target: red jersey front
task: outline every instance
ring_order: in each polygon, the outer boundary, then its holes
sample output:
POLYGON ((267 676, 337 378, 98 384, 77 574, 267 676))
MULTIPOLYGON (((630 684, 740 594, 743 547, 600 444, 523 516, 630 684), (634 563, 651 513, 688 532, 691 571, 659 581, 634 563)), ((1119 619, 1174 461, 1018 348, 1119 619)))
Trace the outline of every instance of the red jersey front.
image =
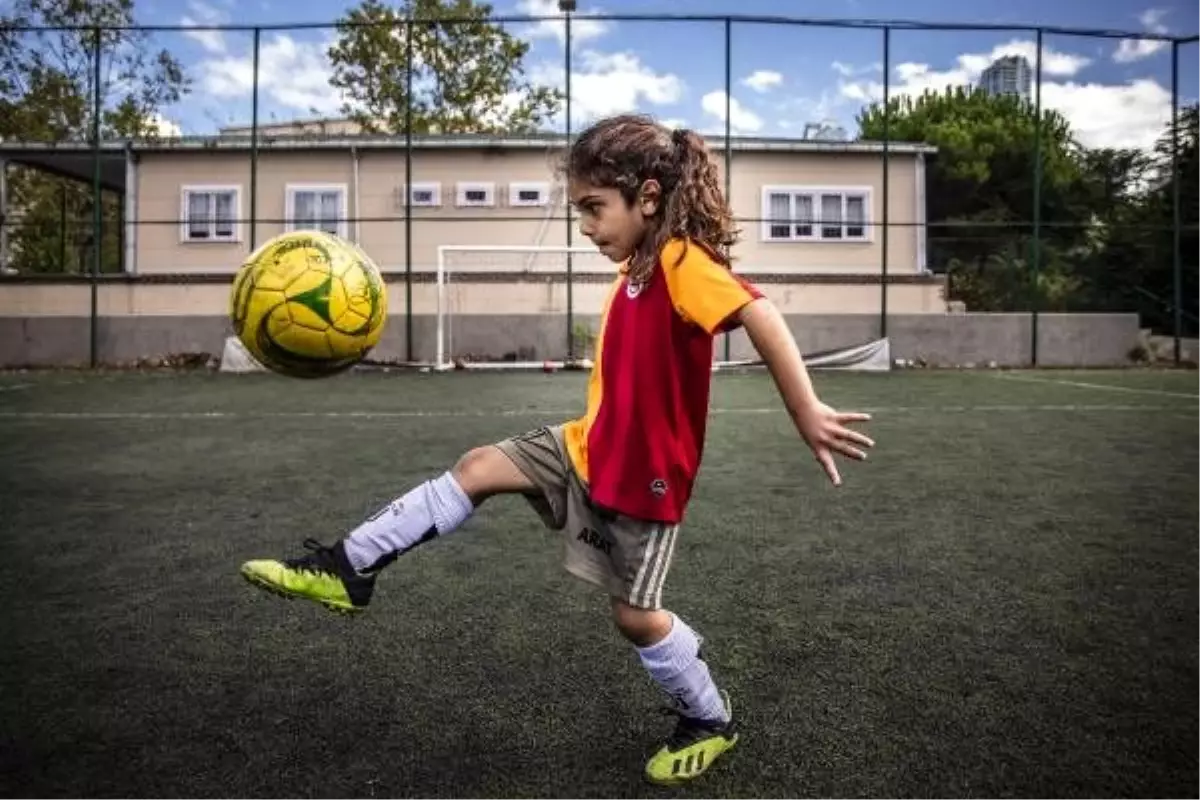
POLYGON ((596 504, 636 518, 673 523, 681 522, 701 463, 709 405, 714 337, 719 332, 737 327, 731 319, 744 305, 763 295, 733 274, 700 245, 688 242, 683 260, 676 265, 686 243, 672 240, 663 248, 658 266, 644 285, 630 285, 624 270, 614 283, 604 304, 589 384, 586 415, 565 425, 565 442, 576 472, 587 485, 596 504))

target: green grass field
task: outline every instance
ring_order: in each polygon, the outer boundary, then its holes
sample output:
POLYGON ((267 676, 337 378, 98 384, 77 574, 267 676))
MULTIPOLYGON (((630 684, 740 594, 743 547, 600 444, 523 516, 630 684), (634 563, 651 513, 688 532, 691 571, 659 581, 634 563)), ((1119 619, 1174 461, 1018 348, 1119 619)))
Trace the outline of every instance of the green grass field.
POLYGON ((743 717, 741 746, 695 785, 667 792, 642 783, 641 766, 673 722, 657 713, 661 697, 607 617, 605 599, 561 571, 558 541, 516 497, 492 500, 464 528, 403 558, 381 581, 370 613, 352 620, 253 591, 237 575, 244 559, 295 553, 308 535, 331 541, 389 498, 445 468, 465 449, 581 412, 584 375, 357 374, 315 383, 263 376, 42 373, 0 375, 0 790, 6 796, 1197 796, 1197 374, 1145 372, 930 373, 817 374, 819 391, 834 406, 872 411, 877 447, 867 464, 843 464, 844 487, 831 488, 788 424, 765 373, 717 375, 706 462, 663 599, 707 637, 706 655, 743 717))

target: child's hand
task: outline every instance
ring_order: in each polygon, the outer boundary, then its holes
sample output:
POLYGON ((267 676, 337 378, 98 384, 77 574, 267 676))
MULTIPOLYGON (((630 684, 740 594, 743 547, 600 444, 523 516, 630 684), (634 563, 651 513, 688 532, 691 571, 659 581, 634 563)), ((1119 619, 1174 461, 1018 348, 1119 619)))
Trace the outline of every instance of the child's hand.
POLYGON ((817 402, 806 406, 793 415, 795 424, 801 436, 810 448, 834 485, 839 487, 842 481, 834 459, 834 451, 857 460, 866 460, 867 454, 854 444, 871 449, 875 442, 863 434, 845 427, 847 423, 870 421, 870 414, 855 412, 838 412, 822 402, 817 402))

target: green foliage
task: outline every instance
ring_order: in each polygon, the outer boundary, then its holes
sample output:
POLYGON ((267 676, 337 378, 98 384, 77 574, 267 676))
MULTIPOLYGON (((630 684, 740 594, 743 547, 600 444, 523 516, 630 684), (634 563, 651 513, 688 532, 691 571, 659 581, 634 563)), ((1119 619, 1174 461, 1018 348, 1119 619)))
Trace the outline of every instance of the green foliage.
POLYGON ((406 125, 406 110, 411 100, 413 133, 460 133, 523 132, 535 130, 557 111, 564 96, 555 89, 533 86, 524 76, 523 60, 531 47, 489 20, 492 6, 470 0, 405 0, 394 8, 377 0, 364 0, 339 21, 339 41, 328 51, 333 68, 332 84, 346 95, 343 111, 369 131, 404 132, 406 125), (405 27, 408 19, 417 21, 411 31, 412 51, 410 57, 405 27), (412 93, 409 98, 410 64, 412 93), (454 23, 435 20, 453 18, 454 23))
POLYGON ((181 65, 166 49, 155 52, 149 47, 149 34, 127 28, 135 23, 132 0, 15 0, 7 14, 0 16, 0 138, 58 141, 89 138, 93 112, 96 39, 92 27, 100 27, 101 134, 105 137, 135 137, 151 133, 154 112, 177 101, 191 88, 181 65), (38 26, 36 30, 12 30, 21 26, 38 26))
MULTIPOLYGON (((1145 326, 1166 334, 1174 331, 1174 186, 1172 180, 1172 135, 1169 127, 1157 140, 1153 153, 1139 155, 1136 168, 1131 168, 1125 178, 1129 185, 1140 187, 1109 207, 1104 235, 1097 237, 1080 267, 1093 290, 1085 299, 1084 307, 1091 310, 1138 310, 1145 326)), ((1194 105, 1180 110, 1178 127, 1180 218, 1179 259, 1181 266, 1183 334, 1195 337, 1197 330, 1197 296, 1200 291, 1197 269, 1200 259, 1197 237, 1197 211, 1200 200, 1198 144, 1200 133, 1198 107, 1194 105)))
MULTIPOLYGON (((1031 230, 1034 198, 1032 189, 1036 167, 1038 115, 1032 105, 1011 97, 996 96, 959 87, 940 93, 929 92, 917 97, 904 96, 890 100, 890 137, 894 140, 923 142, 935 145, 939 152, 930 162, 927 175, 928 217, 931 223, 956 223, 959 227, 938 229, 934 235, 946 239, 986 237, 998 233, 996 226, 1010 226, 1011 233, 1027 233, 1031 230)), ((1042 110, 1042 220, 1055 227, 1084 221, 1087 212, 1081 199, 1082 181, 1076 146, 1067 121, 1055 111, 1042 110)), ((883 139, 884 111, 881 103, 866 108, 858 119, 864 139, 883 139)), ((952 246, 941 248, 946 258, 975 256, 969 245, 965 251, 952 246)))
MULTIPOLYGON (((101 138, 152 136, 155 113, 182 98, 191 87, 180 63, 166 50, 152 51, 147 33, 127 28, 135 23, 132 0, 17 0, 0 20, 0 138, 22 141, 85 141, 91 139, 96 93, 101 97, 99 125, 101 138), (100 86, 95 86, 96 41, 95 27, 100 27, 100 86), (38 26, 33 30, 14 30, 22 26, 38 26)), ((91 268, 95 243, 93 191, 91 185, 15 166, 9 168, 10 209, 16 218, 10 224, 10 264, 21 272, 52 273, 87 271, 91 268)), ((118 271, 121 263, 119 197, 102 192, 102 225, 99 231, 102 271, 118 271)))
MULTIPOLYGON (((1148 327, 1170 331, 1173 318, 1171 131, 1164 132, 1153 151, 1084 148, 1076 140, 1067 121, 1056 112, 1044 109, 1041 115, 1041 229, 1035 280, 1033 225, 1039 117, 1031 102, 961 88, 890 100, 889 136, 894 140, 935 144, 939 151, 929 162, 927 176, 929 247, 933 269, 951 273, 951 296, 977 311, 1061 310, 1066 311, 1138 311, 1148 327)), ((1181 111, 1179 141, 1182 209, 1185 318, 1194 331, 1196 283, 1197 115, 1195 106, 1181 111)), ((858 119, 863 139, 884 138, 884 109, 881 103, 865 108, 858 119)))
POLYGON ((1032 266, 1033 240, 1026 236, 1005 242, 986 255, 967 260, 955 258, 950 261, 948 272, 951 277, 951 291, 954 299, 964 302, 969 309, 999 312, 1018 312, 1030 309, 1035 301, 1041 311, 1067 311, 1082 284, 1081 279, 1074 275, 1058 250, 1043 248, 1035 282, 1032 266))

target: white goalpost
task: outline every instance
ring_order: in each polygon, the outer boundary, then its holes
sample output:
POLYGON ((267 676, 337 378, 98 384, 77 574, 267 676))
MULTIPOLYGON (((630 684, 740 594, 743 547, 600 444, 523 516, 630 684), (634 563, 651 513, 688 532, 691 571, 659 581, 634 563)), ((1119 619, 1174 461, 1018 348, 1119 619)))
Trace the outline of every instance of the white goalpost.
MULTIPOLYGON (((618 267, 592 246, 530 245, 442 245, 437 248, 435 370, 529 370, 590 369, 601 306, 618 267)), ((806 363, 813 368, 864 371, 886 371, 891 368, 890 341, 884 338, 805 354, 806 363)), ((733 335, 740 344, 727 362, 717 355, 724 352, 723 337, 718 337, 714 349, 713 370, 760 366, 758 359, 742 333, 733 335)))
POLYGON ((435 369, 533 369, 590 368, 585 335, 592 320, 600 314, 597 288, 603 289, 616 276, 616 266, 594 247, 542 245, 442 245, 437 248, 435 369), (575 354, 568 353, 568 337, 575 333, 575 354))

